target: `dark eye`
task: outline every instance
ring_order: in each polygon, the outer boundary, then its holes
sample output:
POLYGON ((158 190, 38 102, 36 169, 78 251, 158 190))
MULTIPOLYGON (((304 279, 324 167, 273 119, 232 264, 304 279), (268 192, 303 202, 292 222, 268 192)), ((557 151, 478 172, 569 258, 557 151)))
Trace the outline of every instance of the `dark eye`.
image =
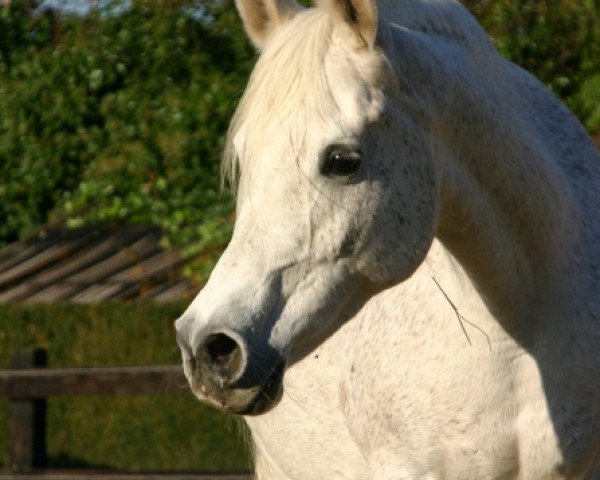
POLYGON ((362 158, 360 152, 344 146, 335 145, 327 148, 324 153, 324 157, 321 166, 321 173, 326 176, 346 177, 355 174, 360 166, 362 158))

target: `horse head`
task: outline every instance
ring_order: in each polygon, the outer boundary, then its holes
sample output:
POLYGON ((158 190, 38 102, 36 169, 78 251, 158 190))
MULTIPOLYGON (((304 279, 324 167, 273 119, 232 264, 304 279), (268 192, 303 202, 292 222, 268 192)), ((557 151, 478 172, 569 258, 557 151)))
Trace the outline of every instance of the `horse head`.
POLYGON ((233 237, 206 285, 175 325, 187 377, 196 395, 222 409, 239 414, 260 414, 275 405, 280 397, 285 369, 317 347, 375 294, 408 278, 422 262, 434 238, 440 193, 437 165, 431 153, 431 138, 422 101, 410 97, 400 84, 386 54, 386 32, 379 25, 374 0, 328 0, 311 9, 303 9, 291 0, 238 0, 237 4, 249 37, 262 53, 231 124, 224 167, 237 189, 237 217, 233 237), (400 97, 406 108, 396 107, 400 97))

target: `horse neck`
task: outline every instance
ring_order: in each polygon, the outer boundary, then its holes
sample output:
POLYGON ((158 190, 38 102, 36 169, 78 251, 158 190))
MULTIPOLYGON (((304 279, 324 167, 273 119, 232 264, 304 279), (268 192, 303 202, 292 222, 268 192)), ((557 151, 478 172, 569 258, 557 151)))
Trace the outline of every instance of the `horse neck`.
POLYGON ((438 59, 431 47, 432 61, 420 71, 421 85, 433 87, 426 93, 416 81, 412 87, 421 89, 421 97, 430 99, 428 116, 432 133, 432 153, 440 167, 441 202, 437 236, 468 272, 493 313, 507 322, 518 322, 529 315, 533 306, 544 301, 543 292, 557 292, 562 288, 576 250, 581 227, 581 210, 573 191, 576 186, 568 177, 561 153, 568 147, 554 144, 553 135, 565 138, 579 137, 580 125, 539 82, 491 51, 474 61, 471 51, 453 46, 450 52, 441 50, 438 59), (550 130, 542 115, 555 115, 553 125, 560 125, 565 135, 550 130), (423 84, 422 72, 430 74, 430 80, 423 84), (527 99, 528 92, 535 92, 534 98, 527 99), (441 76, 435 79, 436 66, 441 76), (540 112, 539 118, 530 112, 540 112))
POLYGON ((553 171, 543 168, 542 162, 529 162, 537 157, 524 139, 509 134, 496 137, 489 130, 486 135, 473 125, 471 132, 454 125, 451 129, 457 135, 473 135, 469 147, 452 145, 444 155, 452 159, 444 166, 439 221, 436 235, 468 272, 494 312, 509 319, 520 318, 535 304, 541 302, 540 294, 559 287, 569 262, 579 228, 577 212, 568 187, 553 171))

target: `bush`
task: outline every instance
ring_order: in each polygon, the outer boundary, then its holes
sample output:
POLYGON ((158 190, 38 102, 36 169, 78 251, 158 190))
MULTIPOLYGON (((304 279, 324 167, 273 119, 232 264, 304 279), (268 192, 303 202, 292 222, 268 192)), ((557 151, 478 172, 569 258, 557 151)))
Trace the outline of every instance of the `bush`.
MULTIPOLYGON (((133 3, 133 9, 116 14, 121 0, 99 2, 106 7, 83 18, 64 16, 49 11, 42 15, 32 15, 30 0, 13 0, 10 8, 0 8, 0 246, 16 240, 46 221, 65 220, 72 225, 100 221, 151 223, 166 230, 165 243, 183 246, 191 261, 189 270, 199 282, 206 277, 214 258, 228 241, 232 228, 233 201, 219 193, 218 165, 226 127, 256 56, 247 41, 232 1, 214 2, 212 8, 197 0, 160 0, 133 3)), ((600 73, 600 9, 597 0, 464 0, 506 56, 532 72, 563 98, 590 129, 600 128, 597 78, 600 73)))
POLYGON ((247 44, 231 2, 224 2, 197 20, 193 14, 201 5, 192 1, 168 1, 136 2, 129 13, 109 17, 97 11, 85 18, 63 17, 48 11, 43 17, 33 16, 17 0, 15 9, 1 9, 0 36, 0 136, 0 245, 15 240, 49 219, 67 218, 70 225, 101 221, 152 223, 165 229, 167 243, 185 246, 189 256, 218 249, 226 243, 231 231, 232 199, 220 195, 218 168, 223 135, 254 58, 253 49, 247 44))
POLYGON ((465 0, 465 5, 471 10, 491 36, 499 50, 510 59, 535 75, 566 102, 579 118, 590 127, 590 109, 586 102, 595 102, 588 92, 582 93, 583 85, 593 76, 600 73, 600 5, 594 0, 524 0, 517 2, 510 0, 465 0))
POLYGON ((575 98, 583 117, 585 124, 589 131, 596 132, 600 132, 600 73, 599 73, 585 80, 575 98))

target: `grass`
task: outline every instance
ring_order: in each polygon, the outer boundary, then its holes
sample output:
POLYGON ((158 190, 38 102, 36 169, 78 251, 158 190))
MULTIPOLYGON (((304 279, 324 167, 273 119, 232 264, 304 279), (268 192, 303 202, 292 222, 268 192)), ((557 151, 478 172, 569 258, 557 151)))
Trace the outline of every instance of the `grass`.
MULTIPOLYGON (((249 456, 241 425, 231 417, 223 415, 203 405, 187 393, 178 395, 80 397, 76 398, 53 398, 48 401, 48 467, 97 467, 135 471, 144 470, 194 470, 199 471, 244 470, 249 468, 249 456)), ((55 305, 20 306, 16 305, 0 305, 0 368, 7 368, 11 351, 25 348, 42 347, 47 349, 49 366, 86 366, 174 364, 179 362, 179 353, 175 343, 172 322, 184 310, 181 304, 159 305, 151 303, 111 303, 93 306, 55 305)), ((0 403, 0 468, 8 466, 8 430, 8 402, 3 399, 0 403)))

